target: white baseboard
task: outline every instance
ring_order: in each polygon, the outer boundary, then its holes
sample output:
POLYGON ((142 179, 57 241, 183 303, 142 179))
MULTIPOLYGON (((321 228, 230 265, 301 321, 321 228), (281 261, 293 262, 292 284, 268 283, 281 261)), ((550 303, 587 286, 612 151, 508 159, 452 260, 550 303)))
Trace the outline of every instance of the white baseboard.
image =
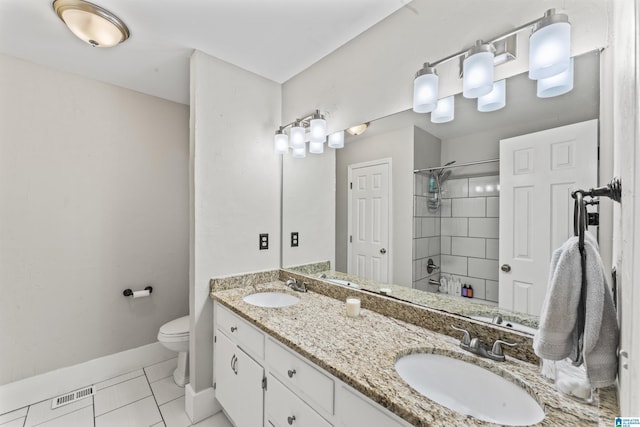
POLYGON ((176 357, 176 353, 165 348, 158 342, 91 360, 83 363, 59 369, 11 383, 0 385, 0 414, 24 407, 30 404, 41 401, 90 385, 166 360, 176 357))
POLYGON ((213 387, 208 388, 196 393, 191 386, 191 384, 187 384, 185 387, 185 411, 191 420, 192 423, 196 423, 217 413, 223 409, 215 397, 215 392, 213 387))

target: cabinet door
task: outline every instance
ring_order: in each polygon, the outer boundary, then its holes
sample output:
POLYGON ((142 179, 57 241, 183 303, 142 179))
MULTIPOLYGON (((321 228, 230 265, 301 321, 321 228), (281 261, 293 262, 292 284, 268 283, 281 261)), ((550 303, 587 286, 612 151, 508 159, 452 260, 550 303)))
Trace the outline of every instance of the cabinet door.
POLYGON ((236 427, 255 427, 263 424, 263 393, 262 382, 264 374, 263 367, 248 356, 220 331, 216 329, 216 339, 214 357, 214 370, 216 386, 216 397, 236 427))
POLYGON ((387 413, 383 408, 356 392, 348 389, 344 386, 338 388, 338 393, 336 406, 336 413, 343 427, 360 427, 364 426, 371 427, 402 427, 410 425, 408 423, 394 419, 396 417, 387 413))

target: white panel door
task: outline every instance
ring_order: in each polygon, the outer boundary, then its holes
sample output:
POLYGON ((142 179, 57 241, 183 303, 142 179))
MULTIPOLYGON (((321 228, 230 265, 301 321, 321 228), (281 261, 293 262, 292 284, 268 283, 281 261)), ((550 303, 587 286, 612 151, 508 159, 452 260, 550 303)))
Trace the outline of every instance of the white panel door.
POLYGON ((577 189, 589 189, 597 186, 598 160, 598 120, 592 120, 511 138, 500 141, 500 263, 503 268, 499 273, 499 306, 504 309, 539 315, 547 288, 551 253, 573 234, 573 199, 570 193, 577 189))
POLYGON ((348 231, 349 235, 348 266, 348 273, 354 275, 382 283, 387 283, 389 279, 389 259, 390 255, 389 238, 389 222, 390 218, 389 209, 390 188, 389 184, 390 158, 376 162, 349 165, 349 212, 348 231))

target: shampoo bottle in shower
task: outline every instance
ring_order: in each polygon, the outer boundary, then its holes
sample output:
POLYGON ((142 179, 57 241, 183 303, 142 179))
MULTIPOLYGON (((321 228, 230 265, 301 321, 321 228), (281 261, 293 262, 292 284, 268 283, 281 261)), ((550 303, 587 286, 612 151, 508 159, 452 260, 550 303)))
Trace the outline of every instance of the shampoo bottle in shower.
POLYGON ((438 191, 436 178, 434 174, 432 172, 429 177, 429 187, 428 191, 431 193, 435 193, 438 191))

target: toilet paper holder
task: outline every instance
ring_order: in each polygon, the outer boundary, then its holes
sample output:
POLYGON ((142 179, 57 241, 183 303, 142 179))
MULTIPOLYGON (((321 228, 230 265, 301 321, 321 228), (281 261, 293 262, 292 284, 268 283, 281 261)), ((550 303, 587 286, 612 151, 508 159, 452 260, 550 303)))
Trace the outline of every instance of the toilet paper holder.
MULTIPOLYGON (((133 296, 134 294, 134 293, 130 288, 123 290, 123 295, 126 297, 133 296)), ((153 290, 152 286, 146 286, 144 289, 144 290, 149 292, 149 294, 153 292, 153 290)))

